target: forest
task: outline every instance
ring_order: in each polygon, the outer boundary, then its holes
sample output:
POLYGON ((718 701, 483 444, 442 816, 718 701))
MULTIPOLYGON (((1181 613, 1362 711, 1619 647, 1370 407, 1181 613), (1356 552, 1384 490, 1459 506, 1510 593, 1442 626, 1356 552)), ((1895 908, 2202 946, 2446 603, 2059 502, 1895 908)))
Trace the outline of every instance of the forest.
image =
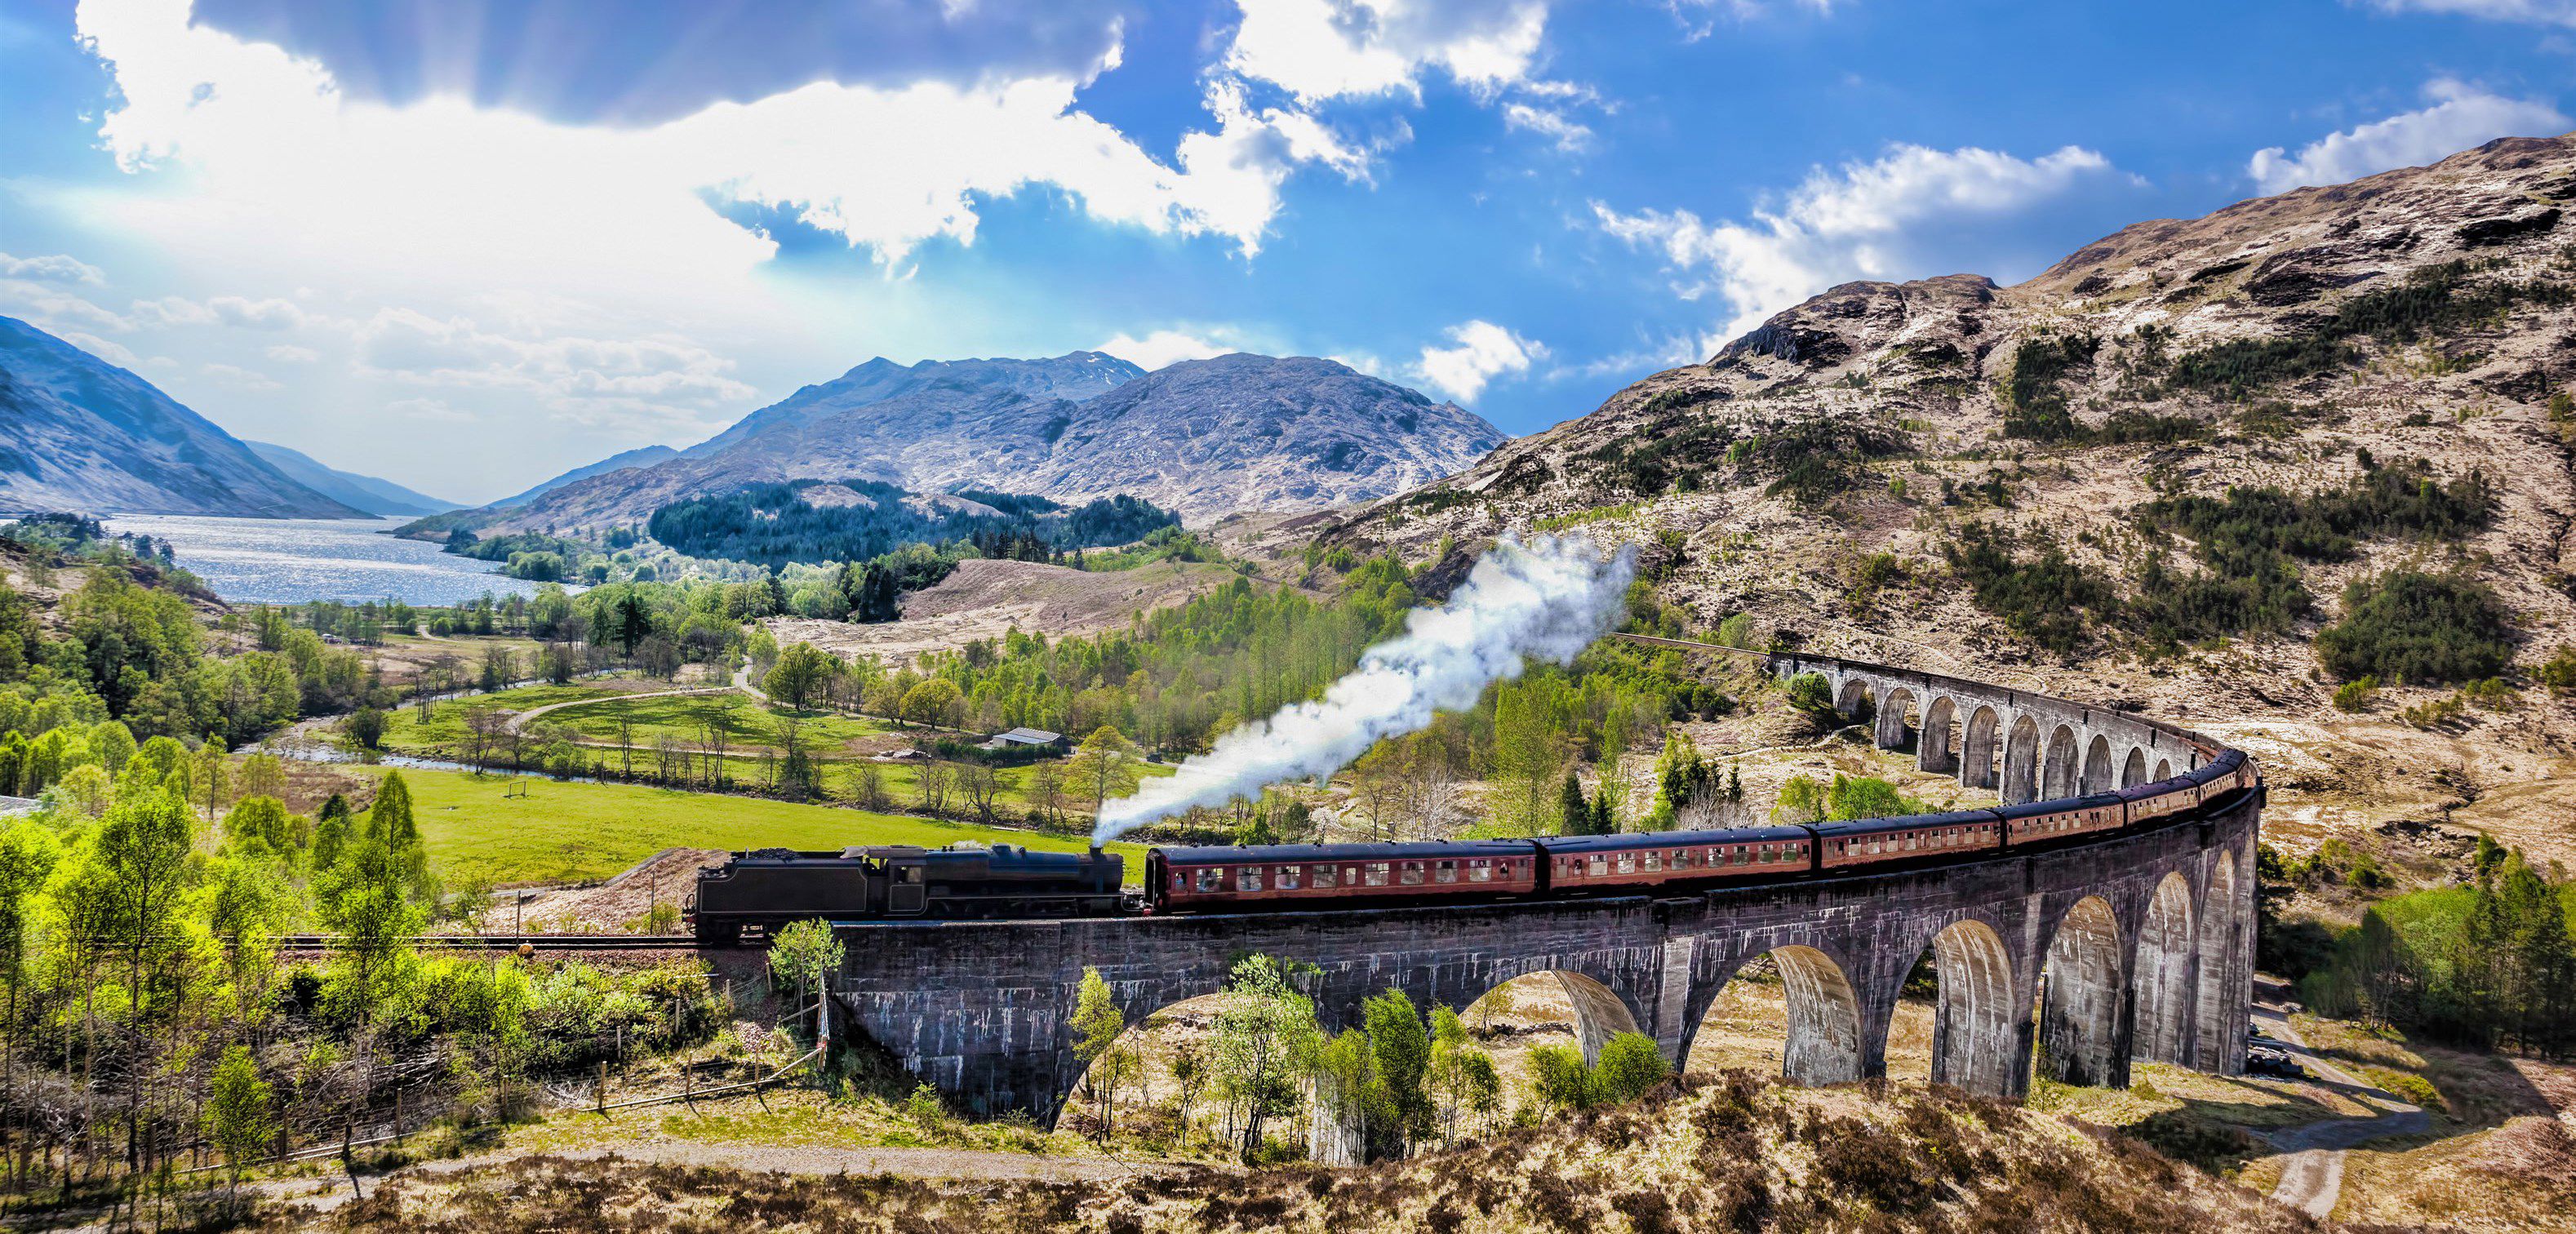
MULTIPOLYGON (((2477 1049, 2508 1047, 2552 1057, 2576 1056, 2576 914, 2576 883, 2533 866, 2522 854, 2480 836, 2470 883, 2390 896, 2366 908, 2358 925, 2336 931, 2322 956, 2268 956, 2274 966, 2300 977, 2301 998, 2320 1013, 2397 1026, 2477 1049)), ((2267 847, 2261 855, 2267 892, 2319 878, 2327 860, 2287 858, 2267 847)))
MULTIPOLYGON (((1970 522, 1943 548, 1949 566, 1970 587, 1977 604, 2025 638, 2062 655, 2079 651, 2104 631, 2122 633, 2155 653, 2235 635, 2283 633, 2315 610, 2301 565, 2351 561, 2365 541, 2393 539, 2452 544, 2491 525, 2497 503, 2491 480, 2476 470, 2445 482, 2422 460, 2377 461, 2363 451, 2358 473, 2343 484, 2302 493, 2269 486, 2232 486, 2219 495, 2170 493, 2132 510, 2133 523, 2146 542, 2132 589, 2073 561, 2059 544, 2028 542, 2000 523, 1970 522), (2161 546, 2177 538, 2187 544, 2196 570, 2169 566, 2161 546)), ((2424 614, 2436 620, 2423 637, 2440 642, 2497 640, 2472 597, 2424 614), (2460 620, 2481 628, 2456 632, 2460 620)), ((2458 663, 2421 657, 2409 665, 2418 681, 2466 680, 2491 674, 2495 668, 2459 675, 2485 658, 2471 655, 2458 663)), ((2331 662, 2328 669, 2351 677, 2375 671, 2393 680, 2408 673, 2371 664, 2351 673, 2331 662)), ((2375 595, 2385 584, 2373 581, 2355 595, 2375 595)))
POLYGON ((836 499, 819 505, 807 500, 817 481, 750 486, 727 495, 687 499, 658 509, 647 525, 652 537, 689 556, 749 562, 773 567, 792 562, 869 562, 907 546, 937 546, 960 541, 975 545, 980 555, 1044 561, 1076 549, 1129 543, 1180 521, 1176 514, 1123 494, 1070 508, 1043 497, 974 491, 925 498, 881 482, 851 480, 828 486, 836 499))

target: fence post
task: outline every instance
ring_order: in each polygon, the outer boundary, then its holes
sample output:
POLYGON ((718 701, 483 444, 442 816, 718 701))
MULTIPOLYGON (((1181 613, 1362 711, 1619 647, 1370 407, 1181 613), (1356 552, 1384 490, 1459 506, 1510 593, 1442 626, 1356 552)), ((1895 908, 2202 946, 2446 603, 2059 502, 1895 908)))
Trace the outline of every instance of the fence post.
POLYGON ((598 1113, 604 1115, 606 1102, 605 1098, 608 1081, 608 1061, 604 1059, 599 1062, 597 1083, 595 1089, 595 1103, 598 1113))

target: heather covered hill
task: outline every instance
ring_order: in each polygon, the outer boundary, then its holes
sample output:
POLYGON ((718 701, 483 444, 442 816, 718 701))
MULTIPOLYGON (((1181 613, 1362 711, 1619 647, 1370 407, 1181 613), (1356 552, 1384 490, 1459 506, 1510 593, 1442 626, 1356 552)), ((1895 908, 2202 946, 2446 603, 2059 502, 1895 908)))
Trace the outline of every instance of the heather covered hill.
POLYGON ((2277 790, 2317 790, 2322 808, 2284 821, 2284 843, 2314 843, 2321 824, 2443 817, 2558 856, 2576 855, 2576 840, 2530 808, 2561 791, 2547 769, 2576 751, 2576 719, 2552 699, 2576 684, 2570 444, 2576 435, 2576 240, 2576 138, 2504 139, 2433 164, 2237 204, 2203 218, 2133 225, 2014 287, 1972 275, 1838 286, 1772 318, 1705 361, 1645 377, 1590 414, 1504 446, 1464 474, 1298 528, 1327 546, 1428 555, 1446 537, 1465 547, 1505 530, 1581 526, 1648 542, 1660 593, 1708 629, 1733 616, 1740 636, 2010 680, 2207 724, 2261 754, 2277 790))
POLYGON ((2165 1158, 2124 1137, 1938 1089, 1802 1090, 1763 1083, 1739 1072, 1685 1094, 1566 1118, 1451 1150, 1359 1169, 1143 1167, 1122 1184, 981 1179, 946 1183, 848 1172, 770 1173, 593 1156, 535 1156, 408 1174, 327 1215, 273 1214, 277 1228, 486 1230, 754 1224, 769 1229, 1079 1231, 1095 1234, 1193 1234, 1226 1230, 1530 1234, 1609 1230, 1868 1231, 1902 1229, 1977 1231, 2302 1231, 2323 1228, 2305 1216, 2165 1158))

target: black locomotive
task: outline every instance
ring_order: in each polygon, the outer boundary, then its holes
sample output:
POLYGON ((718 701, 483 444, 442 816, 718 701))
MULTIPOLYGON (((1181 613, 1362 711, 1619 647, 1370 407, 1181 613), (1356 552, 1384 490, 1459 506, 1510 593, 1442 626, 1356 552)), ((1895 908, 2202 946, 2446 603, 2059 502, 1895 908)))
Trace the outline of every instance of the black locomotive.
POLYGON ((747 927, 766 934, 800 919, 851 920, 930 917, 941 918, 1074 916, 1114 914, 1122 910, 1123 858, 1096 850, 1085 854, 1038 852, 1011 845, 965 845, 932 850, 914 846, 871 846, 819 852, 767 848, 736 854, 722 866, 703 870, 685 914, 700 941, 713 945, 738 943, 747 927))

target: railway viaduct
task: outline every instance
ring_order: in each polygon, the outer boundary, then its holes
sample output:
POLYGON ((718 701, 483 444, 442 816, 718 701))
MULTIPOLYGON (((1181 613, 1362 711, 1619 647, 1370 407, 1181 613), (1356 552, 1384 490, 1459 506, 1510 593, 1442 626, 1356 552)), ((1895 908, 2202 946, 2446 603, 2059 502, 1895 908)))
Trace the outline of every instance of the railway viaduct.
MULTIPOLYGON (((987 1116, 1017 1109, 1050 1123, 1080 1078, 1069 1022, 1084 969, 1098 968, 1132 1024, 1166 1005, 1219 991, 1234 962, 1259 952, 1316 965, 1310 991, 1327 1032, 1358 1022, 1364 998, 1393 987, 1422 1005, 1465 1006, 1508 980, 1549 973, 1569 994, 1587 1056, 1620 1031, 1644 1032, 1680 1064, 1721 989, 1746 965, 1768 954, 1782 973, 1789 1023, 1783 1066, 1788 1078, 1815 1085, 1884 1075, 1886 1042, 1902 985, 1927 950, 1939 974, 1932 1079, 1997 1097, 2019 1097, 2033 1072, 2074 1083, 2124 1086, 2133 1057, 2231 1074, 2242 1071, 2255 931, 2253 860, 2264 794, 2258 787, 2139 832, 1957 865, 1670 896, 1390 910, 1001 922, 856 923, 839 926, 848 957, 831 986, 842 1026, 865 1034, 964 1108, 987 1116)), ((1776 655, 1774 675, 1824 674, 1846 718, 1873 717, 1879 745, 1916 745, 1924 765, 1981 785, 1980 771, 1999 774, 2007 801, 2177 774, 2198 760, 2184 730, 2140 717, 1946 677, 1814 656, 1776 655)))

